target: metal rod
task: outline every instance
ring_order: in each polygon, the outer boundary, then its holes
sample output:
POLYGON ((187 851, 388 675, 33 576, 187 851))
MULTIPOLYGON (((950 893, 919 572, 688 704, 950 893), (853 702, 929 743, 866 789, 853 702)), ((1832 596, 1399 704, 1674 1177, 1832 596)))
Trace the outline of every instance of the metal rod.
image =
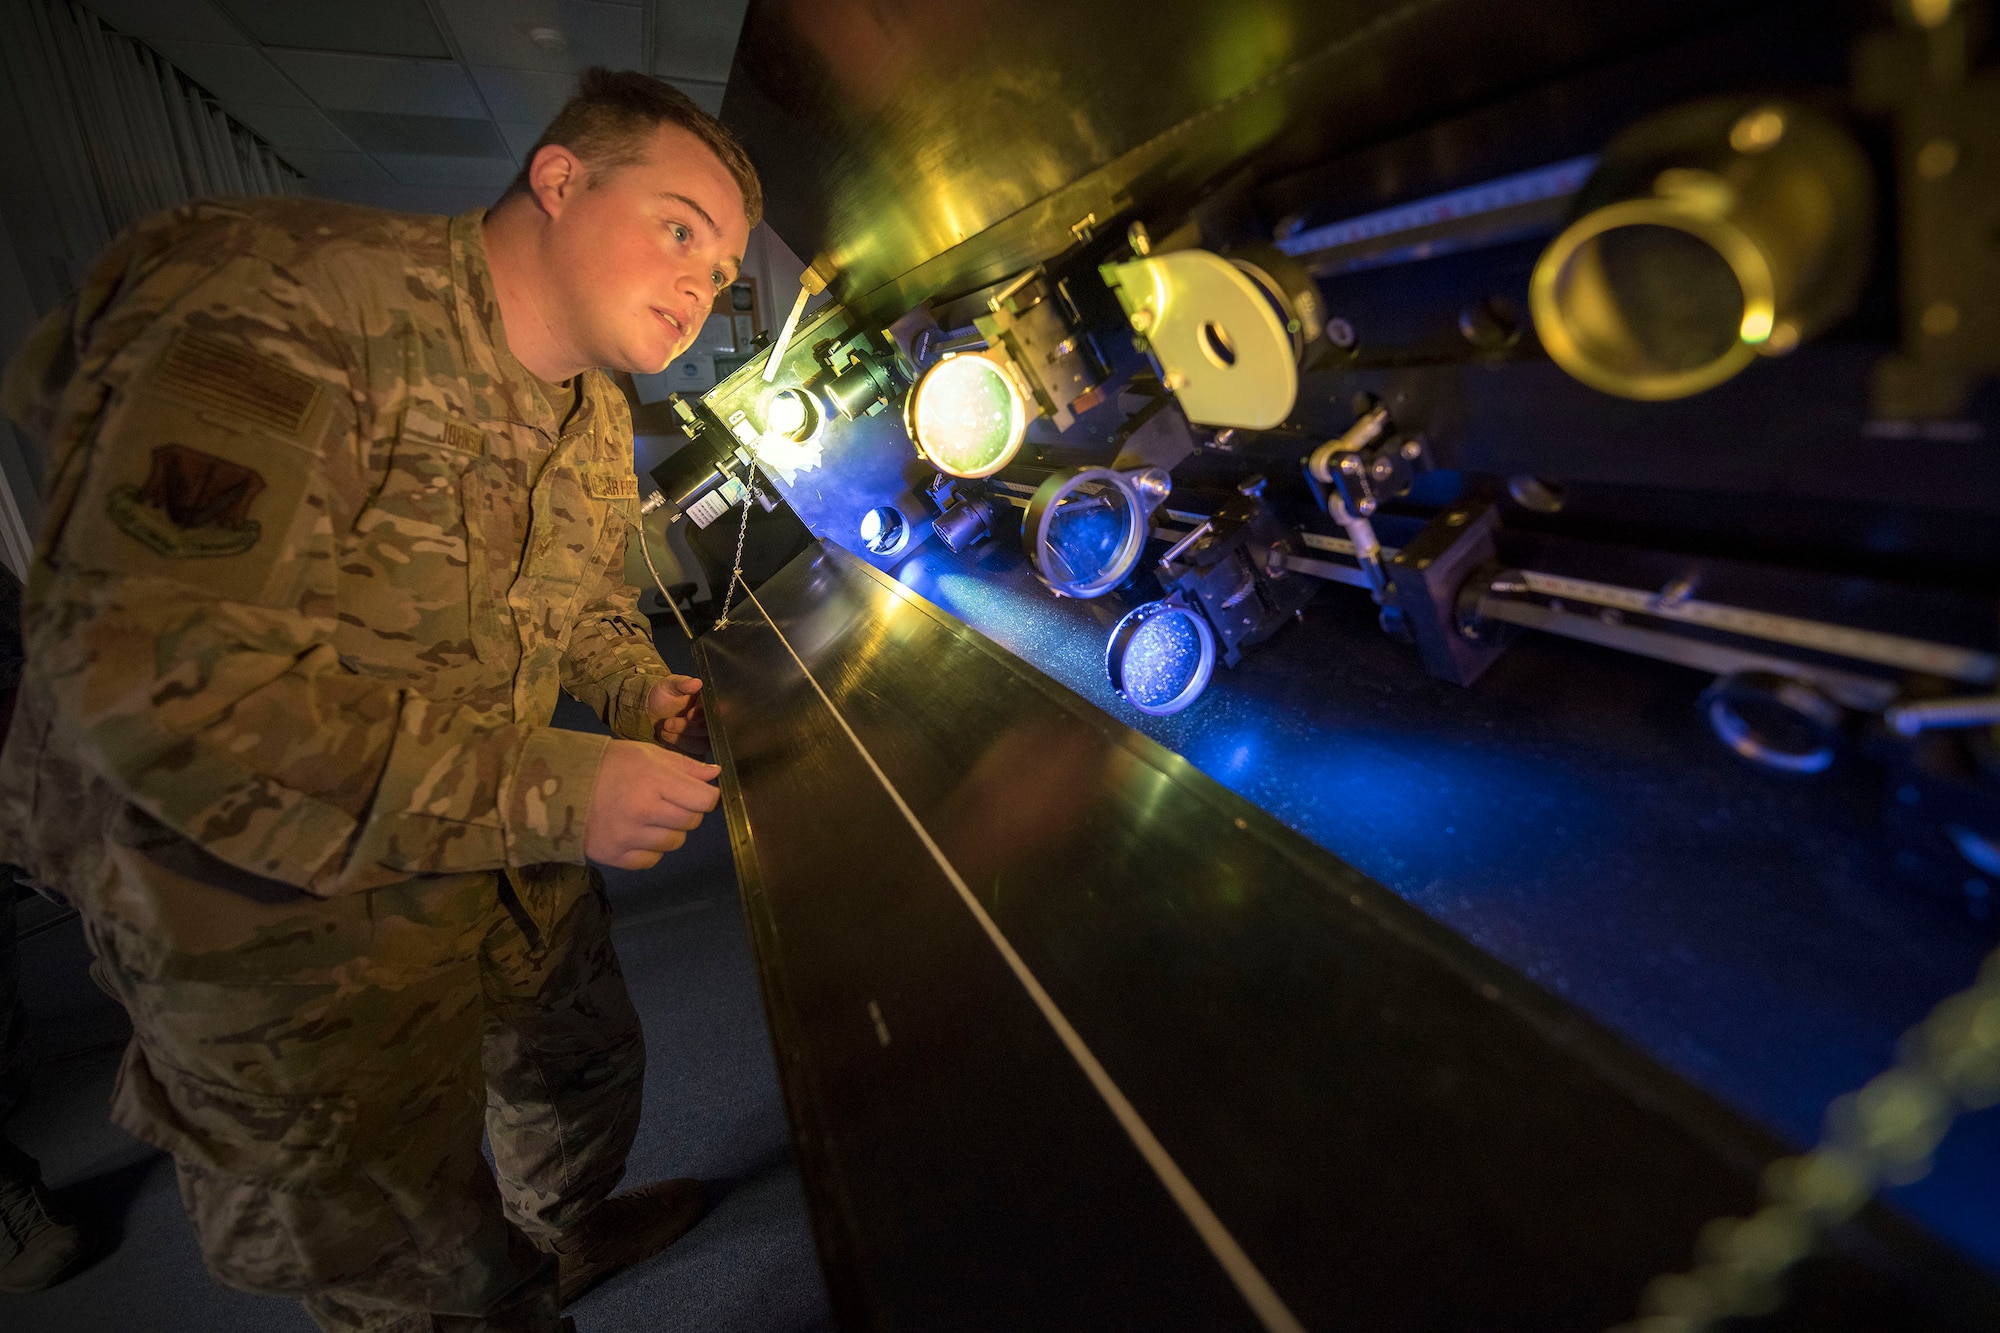
POLYGON ((1931 700, 1899 705, 1886 711, 1885 720, 1892 730, 1903 736, 1914 736, 1927 729, 1972 728, 2000 724, 2000 696, 1979 696, 1931 700))
POLYGON ((1479 598, 1478 615, 1719 674, 1753 670, 1772 671, 1809 681, 1841 705, 1867 712, 1885 708, 1898 692, 1898 683, 1630 625, 1606 623, 1596 617, 1556 610, 1538 603, 1487 596, 1479 598))
POLYGON ((690 627, 680 611, 675 600, 669 592, 652 560, 643 522, 639 526, 639 537, 642 556, 660 592, 662 599, 667 605, 686 637, 692 642, 695 638, 690 627))
POLYGON ((778 337, 771 348, 762 377, 766 383, 773 382, 792 336, 802 315, 807 301, 812 293, 810 288, 802 281, 799 293, 782 327, 778 337))
POLYGON ((1855 659, 1977 684, 1988 684, 2000 676, 2000 660, 1990 653, 1690 598, 1674 601, 1646 591, 1526 570, 1521 575, 1530 591, 1546 596, 1592 604, 1855 659))
POLYGON ((1201 524, 1185 535, 1164 553, 1159 561, 1162 566, 1172 563, 1178 556, 1204 536, 1212 531, 1212 523, 1205 519, 1201 524))
POLYGON ((1365 589, 1371 588, 1367 576, 1361 569, 1312 558, 1284 553, 1279 558, 1278 563, 1285 570, 1365 589))
POLYGON ((943 339, 933 345, 932 350, 939 356, 984 349, 989 345, 987 339, 976 328, 958 333, 943 339))

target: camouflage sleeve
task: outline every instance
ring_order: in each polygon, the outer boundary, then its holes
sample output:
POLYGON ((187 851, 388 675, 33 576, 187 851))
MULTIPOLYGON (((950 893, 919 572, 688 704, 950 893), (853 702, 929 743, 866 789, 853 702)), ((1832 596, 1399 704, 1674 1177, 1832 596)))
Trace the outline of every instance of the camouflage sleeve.
POLYGON ((77 317, 77 301, 72 295, 39 320, 6 368, 4 379, 0 379, 0 409, 32 439, 43 442, 50 436, 64 385, 76 369, 70 330, 77 317))
POLYGON ((652 723, 644 708, 647 696, 657 682, 673 674, 658 653, 647 618, 637 611, 638 592, 625 580, 625 546, 638 532, 637 485, 630 462, 632 449, 630 417, 619 392, 604 385, 601 390, 609 424, 608 461, 590 465, 586 473, 588 487, 609 512, 585 575, 591 589, 576 620, 561 666, 563 689, 593 709, 616 736, 636 740, 652 740, 652 723))
POLYGON ((591 573, 599 592, 580 614, 562 663, 562 684, 567 691, 593 709, 616 736, 637 740, 652 740, 652 723, 645 710, 645 699, 655 684, 673 674, 654 645, 650 623, 636 609, 637 591, 624 581, 623 558, 629 525, 621 517, 607 523, 591 573))
POLYGON ((352 346, 323 313, 311 289, 257 248, 208 246, 194 258, 158 263, 70 338, 87 394, 67 394, 53 427, 55 491, 27 609, 30 668, 53 692, 60 739, 147 812, 229 863, 324 896, 406 879, 412 874, 583 859, 584 824, 604 738, 509 724, 344 666, 337 651, 336 535, 351 524, 374 479, 362 450, 352 346))

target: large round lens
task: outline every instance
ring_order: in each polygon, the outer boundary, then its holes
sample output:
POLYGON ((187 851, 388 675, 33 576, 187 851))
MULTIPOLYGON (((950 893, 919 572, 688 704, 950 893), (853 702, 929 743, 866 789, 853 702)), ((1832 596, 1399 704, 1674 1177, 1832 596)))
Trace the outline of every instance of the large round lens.
POLYGON ((1119 563, 1133 518, 1132 506, 1124 492, 1114 486, 1074 490, 1060 499, 1049 517, 1042 547, 1044 557, 1055 567, 1050 572, 1069 584, 1086 586, 1101 582, 1119 563))
POLYGON ((1198 613, 1168 600, 1144 605, 1127 614, 1114 629, 1107 645, 1106 669, 1113 689, 1137 710, 1154 715, 1172 714, 1188 706, 1203 692, 1213 672, 1215 657, 1214 633, 1198 613))
POLYGON ((1080 598, 1098 597, 1122 584, 1135 568, 1147 538, 1150 514, 1169 483, 1156 469, 1127 474, 1104 468, 1083 468, 1056 472, 1044 480, 1031 499, 1022 526, 1023 547, 1040 579, 1058 595, 1080 598), (1142 489, 1155 480, 1162 487, 1156 496, 1142 489))
POLYGON ((1019 450, 1027 420, 1022 398, 1003 368, 981 355, 947 356, 926 374, 909 397, 909 430, 920 452, 941 471, 963 478, 987 477, 1005 466, 1019 450))

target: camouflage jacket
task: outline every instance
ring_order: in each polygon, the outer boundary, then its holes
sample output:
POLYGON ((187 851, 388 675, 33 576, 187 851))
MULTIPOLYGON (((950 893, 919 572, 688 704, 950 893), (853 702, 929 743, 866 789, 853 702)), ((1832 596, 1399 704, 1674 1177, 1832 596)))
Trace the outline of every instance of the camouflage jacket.
POLYGON ((587 372, 567 421, 557 422, 545 393, 507 349, 476 212, 455 219, 403 217, 314 200, 200 202, 145 221, 116 241, 76 296, 42 323, 6 374, 5 409, 48 448, 49 510, 27 586, 23 617, 28 659, 17 715, 0 764, 0 853, 54 889, 98 871, 107 825, 128 805, 231 866, 326 897, 426 875, 583 860, 585 820, 606 738, 549 727, 559 685, 593 707, 618 736, 647 738, 644 696, 667 673, 624 577, 624 543, 638 516, 628 408, 605 376, 587 372))

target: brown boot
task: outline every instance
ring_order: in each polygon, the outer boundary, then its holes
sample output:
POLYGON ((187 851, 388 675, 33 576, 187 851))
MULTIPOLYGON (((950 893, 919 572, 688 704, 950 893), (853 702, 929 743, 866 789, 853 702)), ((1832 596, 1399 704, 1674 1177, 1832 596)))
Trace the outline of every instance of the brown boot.
POLYGON ((652 1183, 608 1198, 550 1246, 560 1262, 560 1302, 565 1307, 606 1278, 669 1247, 695 1225, 709 1208, 701 1182, 685 1178, 652 1183))
MULTIPOLYGON (((0 1293, 24 1294, 47 1289, 79 1270, 89 1258, 88 1239, 83 1229, 61 1217, 40 1181, 25 1172, 10 1172, 0 1183, 0 1293)), ((13 1153, 23 1161, 33 1164, 24 1154, 13 1153)))

